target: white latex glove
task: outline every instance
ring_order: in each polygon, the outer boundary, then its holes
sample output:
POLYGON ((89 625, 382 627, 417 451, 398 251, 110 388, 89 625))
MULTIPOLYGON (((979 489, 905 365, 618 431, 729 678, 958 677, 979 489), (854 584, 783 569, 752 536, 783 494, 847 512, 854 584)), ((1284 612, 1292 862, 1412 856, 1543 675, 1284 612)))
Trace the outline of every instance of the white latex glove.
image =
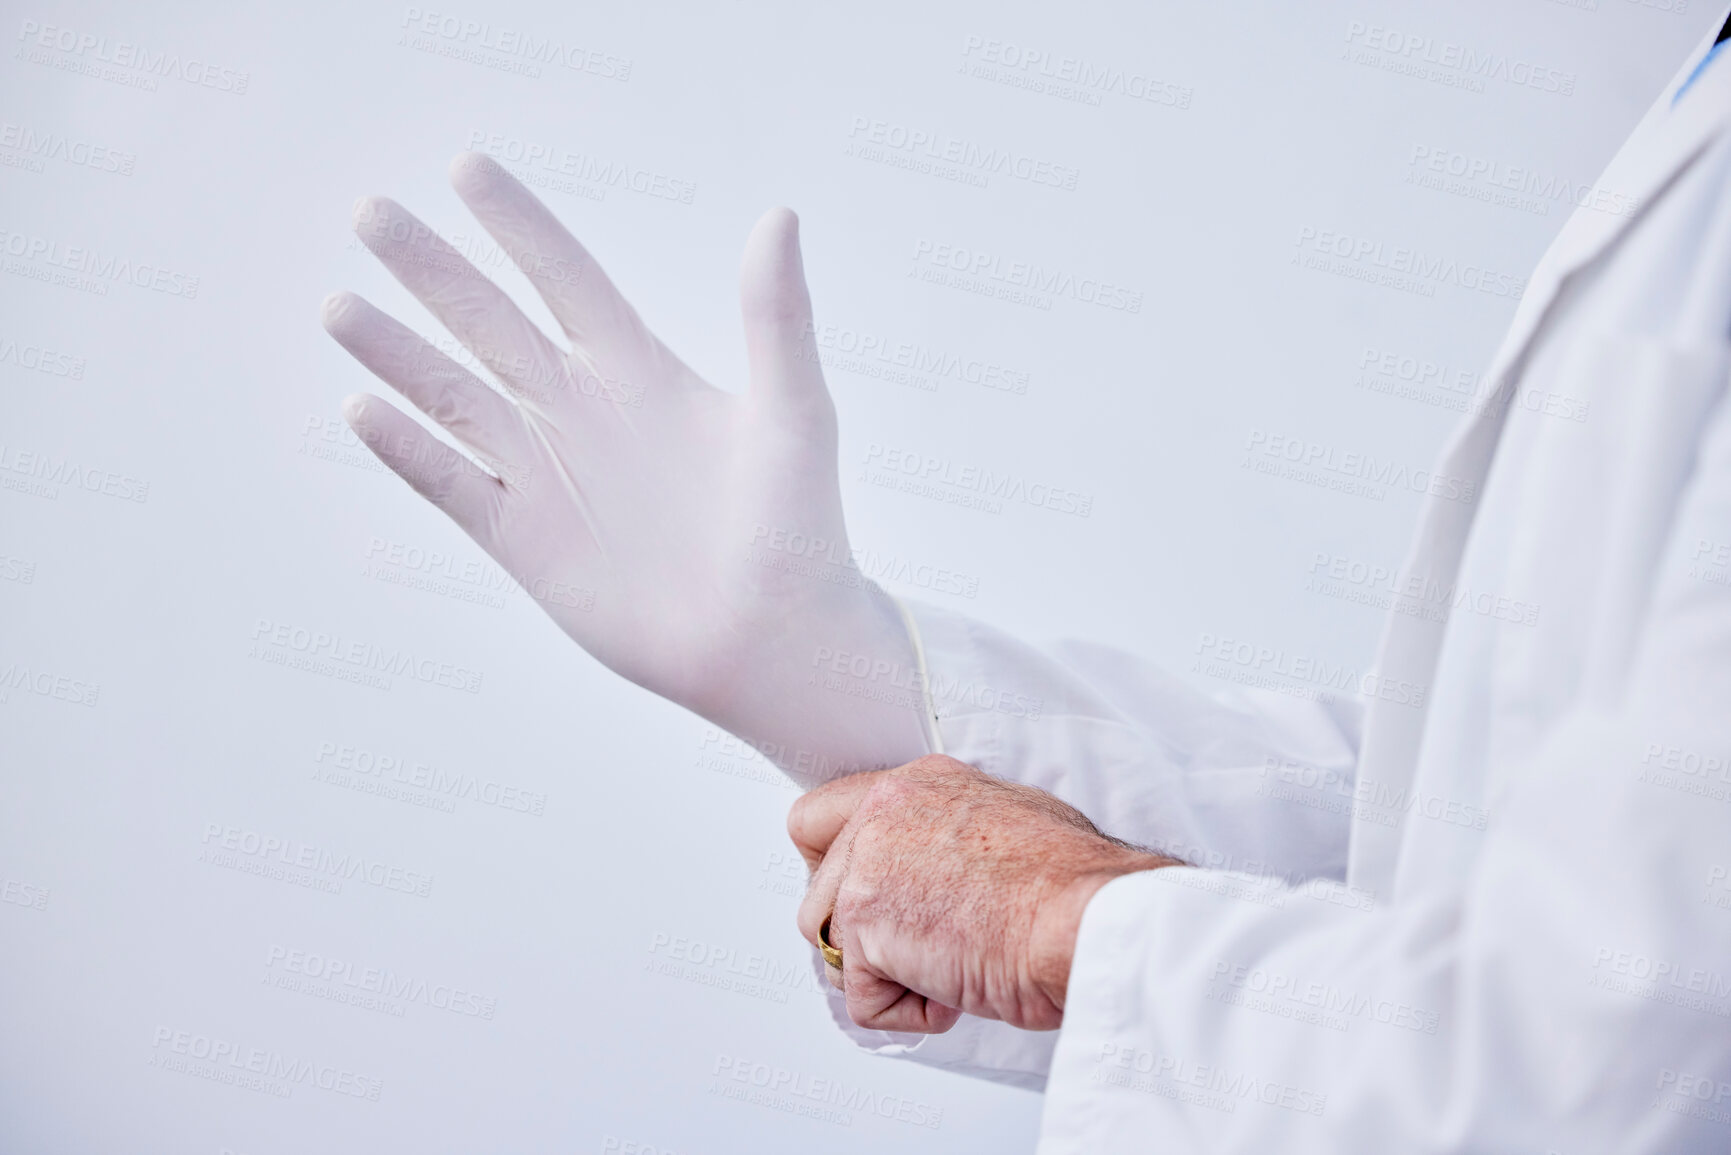
POLYGON ((354 293, 336 293, 323 304, 324 327, 364 365, 433 419, 489 469, 483 470, 430 435, 411 417, 376 396, 355 393, 342 405, 347 422, 381 460, 448 515, 529 592, 573 639, 614 671, 750 742, 802 781, 904 763, 929 749, 917 688, 906 690, 916 660, 898 606, 856 570, 816 562, 820 578, 761 563, 800 560, 762 547, 779 531, 834 543, 825 556, 849 557, 839 489, 836 416, 809 339, 811 312, 792 211, 773 209, 756 224, 745 246, 740 289, 749 363, 743 395, 705 383, 653 334, 585 249, 530 192, 488 157, 466 153, 449 170, 454 188, 495 240, 528 276, 564 330, 568 348, 552 340, 459 253, 399 205, 381 197, 358 201, 354 221, 361 240, 500 381, 495 389, 354 293), (874 678, 834 677, 835 654, 865 655, 879 672, 874 678))

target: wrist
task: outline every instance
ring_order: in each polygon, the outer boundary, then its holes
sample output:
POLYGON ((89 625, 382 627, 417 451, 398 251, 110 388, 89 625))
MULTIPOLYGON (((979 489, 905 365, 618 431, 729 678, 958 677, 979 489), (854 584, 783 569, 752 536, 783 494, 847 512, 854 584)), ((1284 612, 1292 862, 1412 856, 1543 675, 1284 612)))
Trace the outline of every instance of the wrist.
POLYGON ((1034 986, 1040 995, 1061 1013, 1065 1005, 1067 989, 1082 918, 1090 901, 1108 883, 1125 875, 1177 864, 1176 860, 1126 848, 1106 862, 1072 877, 1048 893, 1036 908, 1030 940, 1030 972, 1034 986))
POLYGON ((711 698, 689 708, 751 744, 804 788, 850 773, 900 766, 930 752, 915 651, 897 603, 873 582, 826 584, 803 579, 773 604, 775 612, 732 631, 754 641, 710 677, 711 698))

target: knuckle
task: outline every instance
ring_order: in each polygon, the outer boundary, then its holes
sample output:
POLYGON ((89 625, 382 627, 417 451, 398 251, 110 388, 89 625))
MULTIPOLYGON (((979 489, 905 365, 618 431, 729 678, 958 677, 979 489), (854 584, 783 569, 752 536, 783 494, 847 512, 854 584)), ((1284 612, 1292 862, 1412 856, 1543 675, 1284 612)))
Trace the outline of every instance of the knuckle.
POLYGON ((845 874, 847 885, 856 888, 865 880, 876 876, 880 870, 886 847, 893 836, 893 816, 886 815, 883 821, 874 820, 861 822, 853 833, 848 845, 845 860, 845 874))
POLYGON ((841 947, 840 937, 844 937, 857 944, 867 936, 876 917, 875 903, 869 893, 853 887, 849 887, 838 891, 833 902, 832 943, 841 947))
POLYGON ((952 757, 942 754, 928 754, 907 765, 905 769, 922 778, 931 779, 943 779, 980 774, 975 768, 952 757))
POLYGON ((869 788, 862 801, 861 810, 869 810, 894 807, 915 795, 919 788, 917 783, 894 773, 889 773, 880 778, 869 788))

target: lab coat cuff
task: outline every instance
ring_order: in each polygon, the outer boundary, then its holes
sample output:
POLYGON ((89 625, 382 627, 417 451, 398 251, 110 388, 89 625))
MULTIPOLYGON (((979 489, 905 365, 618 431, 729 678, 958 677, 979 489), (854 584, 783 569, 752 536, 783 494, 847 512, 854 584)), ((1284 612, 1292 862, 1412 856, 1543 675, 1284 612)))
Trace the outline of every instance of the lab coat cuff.
POLYGON ((1111 834, 1150 846, 1189 848, 1201 841, 1189 811, 1183 771, 1158 741, 1129 723, 1087 680, 1063 662, 983 623, 928 605, 909 603, 909 612, 920 633, 938 725, 946 754, 998 778, 1043 789, 1077 808, 1111 834))

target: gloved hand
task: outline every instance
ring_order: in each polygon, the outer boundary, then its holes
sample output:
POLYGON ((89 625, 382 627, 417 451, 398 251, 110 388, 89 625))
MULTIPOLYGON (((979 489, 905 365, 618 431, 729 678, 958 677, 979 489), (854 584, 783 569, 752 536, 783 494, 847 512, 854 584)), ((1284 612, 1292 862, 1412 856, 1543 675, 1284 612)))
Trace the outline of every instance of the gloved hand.
POLYGON ((450 180, 471 211, 532 282, 565 332, 568 349, 548 337, 458 251, 388 198, 365 198, 355 205, 359 238, 500 381, 497 390, 354 293, 334 293, 323 305, 324 326, 359 361, 438 423, 486 469, 430 436, 409 416, 374 395, 352 394, 342 405, 346 421, 383 462, 452 518, 586 650, 617 673, 740 736, 803 781, 907 762, 929 748, 912 645, 897 606, 857 570, 768 548, 774 542, 823 540, 825 558, 849 557, 839 489, 836 416, 809 338, 811 314, 793 212, 773 209, 757 223, 746 244, 740 287, 749 365, 744 394, 721 391, 701 379, 652 333, 590 255, 532 194, 488 157, 467 153, 452 162, 450 180), (872 666, 864 678, 834 672, 863 656, 872 666))

